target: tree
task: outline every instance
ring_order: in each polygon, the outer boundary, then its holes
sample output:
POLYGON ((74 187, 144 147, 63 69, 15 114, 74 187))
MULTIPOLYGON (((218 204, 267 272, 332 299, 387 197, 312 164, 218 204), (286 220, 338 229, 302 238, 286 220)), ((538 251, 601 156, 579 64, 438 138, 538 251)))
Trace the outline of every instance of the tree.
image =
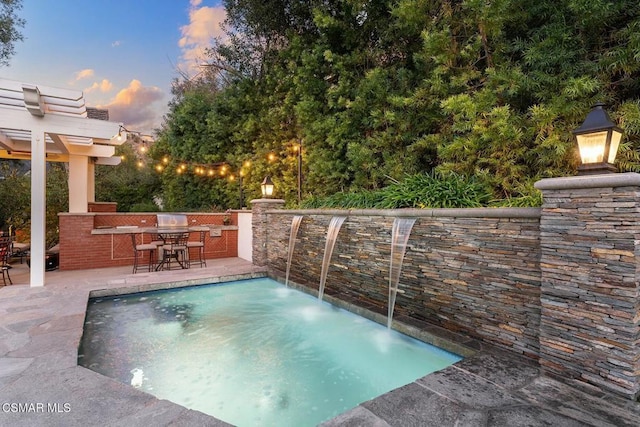
POLYGON ((13 230, 25 228, 30 222, 30 182, 29 177, 25 173, 28 168, 25 169, 24 162, 18 161, 6 160, 0 162, 0 200, 5 201, 11 201, 10 203, 6 202, 0 203, 0 221, 3 231, 7 232, 10 225, 13 230))
MULTIPOLYGON (((7 160, 0 163, 0 200, 12 202, 0 204, 0 222, 6 232, 10 225, 14 231, 18 232, 20 241, 28 241, 30 237, 31 213, 30 205, 31 181, 28 172, 28 162, 7 160)), ((68 212, 68 171, 66 165, 62 163, 51 163, 47 163, 46 202, 45 224, 46 228, 46 234, 45 238, 47 247, 55 245, 58 241, 58 212, 68 212)))
POLYGON ((18 17, 16 12, 22 8, 22 0, 0 0, 0 66, 4 66, 8 65, 10 57, 15 53, 15 42, 23 40, 23 37, 18 28, 24 27, 25 20, 18 17))
MULTIPOLYGON (((341 191, 374 190, 413 174, 435 170, 445 177, 450 172, 479 179, 490 187, 496 200, 523 195, 536 199, 532 183, 541 178, 575 174, 578 158, 571 131, 578 126, 596 101, 605 101, 613 118, 625 130, 626 138, 620 149, 618 165, 622 171, 640 170, 640 4, 635 0, 494 0, 279 0, 266 6, 258 0, 227 0, 229 40, 210 49, 212 67, 226 76, 176 99, 171 114, 167 117, 165 138, 171 153, 184 161, 226 162, 237 165, 247 159, 254 161, 248 187, 255 192, 263 175, 270 174, 289 207, 296 202, 297 169, 294 148, 303 140, 304 196, 323 196, 341 191)), ((178 198, 190 194, 193 177, 178 176, 163 178, 178 198)), ((223 187, 216 193, 196 187, 200 196, 225 204, 223 187)), ((197 199, 181 201, 190 207, 197 199)))
POLYGON ((121 212, 144 211, 154 211, 159 209, 154 202, 154 198, 160 194, 160 180, 156 173, 139 157, 130 144, 123 144, 116 149, 116 154, 122 157, 122 162, 116 166, 97 165, 95 173, 96 201, 117 202, 117 210, 121 212))

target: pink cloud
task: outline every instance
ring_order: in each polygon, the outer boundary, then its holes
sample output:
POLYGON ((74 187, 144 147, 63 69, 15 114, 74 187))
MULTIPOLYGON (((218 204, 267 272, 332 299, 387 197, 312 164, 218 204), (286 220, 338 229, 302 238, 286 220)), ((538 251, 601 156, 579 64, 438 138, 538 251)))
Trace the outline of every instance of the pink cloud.
POLYGON ((108 92, 113 89, 113 84, 108 80, 107 79, 103 79, 100 83, 96 82, 95 82, 89 87, 84 90, 85 93, 88 93, 98 91, 104 93, 108 92))
POLYGON ((128 86, 118 92, 112 101, 104 105, 98 105, 97 108, 108 109, 110 121, 122 122, 129 129, 147 134, 151 134, 153 129, 159 127, 165 105, 164 102, 165 95, 159 87, 151 86, 145 86, 138 80, 133 79, 128 86))
POLYGON ((202 62, 206 48, 211 47, 215 38, 223 38, 225 34, 223 30, 222 25, 226 17, 226 12, 223 6, 211 7, 204 6, 199 8, 201 0, 192 0, 189 14, 190 24, 181 27, 181 32, 182 36, 178 44, 182 51, 182 55, 180 67, 185 71, 195 74, 200 71, 197 66, 202 62))
POLYGON ((87 78, 93 77, 94 73, 94 69, 84 69, 75 73, 75 81, 78 81, 87 78))

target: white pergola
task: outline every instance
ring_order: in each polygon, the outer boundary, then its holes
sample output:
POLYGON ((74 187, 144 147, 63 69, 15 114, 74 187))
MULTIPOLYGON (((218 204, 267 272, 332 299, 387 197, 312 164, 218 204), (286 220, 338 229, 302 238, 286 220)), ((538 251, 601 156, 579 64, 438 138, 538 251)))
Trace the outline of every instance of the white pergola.
POLYGON ((44 285, 45 257, 46 161, 69 162, 69 213, 84 213, 88 212, 88 203, 95 201, 95 187, 94 174, 95 164, 118 165, 121 159, 115 155, 115 147, 127 140, 120 123, 87 118, 83 92, 24 83, 0 78, 0 158, 31 160, 31 256, 30 283, 31 287, 44 285))

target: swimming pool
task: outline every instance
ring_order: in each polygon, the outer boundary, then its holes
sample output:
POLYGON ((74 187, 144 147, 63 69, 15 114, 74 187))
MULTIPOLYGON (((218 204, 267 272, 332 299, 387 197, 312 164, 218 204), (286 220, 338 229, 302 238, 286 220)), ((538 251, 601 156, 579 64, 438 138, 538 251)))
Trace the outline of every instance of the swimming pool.
POLYGON ((375 397, 461 360, 459 356, 403 335, 269 279, 253 279, 242 281, 90 300, 78 359, 80 365, 138 388, 156 396, 211 415, 238 426, 313 426, 375 397))

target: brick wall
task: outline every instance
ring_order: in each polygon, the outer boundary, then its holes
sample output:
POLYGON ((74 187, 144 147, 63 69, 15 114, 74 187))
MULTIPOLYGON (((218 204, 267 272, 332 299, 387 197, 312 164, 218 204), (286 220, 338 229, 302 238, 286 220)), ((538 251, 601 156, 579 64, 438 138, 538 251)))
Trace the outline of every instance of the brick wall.
POLYGON ((117 210, 117 202, 88 202, 88 212, 92 213, 95 212, 110 212, 115 213, 117 210))
MULTIPOLYGON (((120 226, 135 225, 141 227, 154 227, 156 220, 156 214, 148 213, 92 213, 82 214, 60 213, 59 217, 60 239, 60 270, 86 269, 133 265, 133 250, 131 236, 127 234, 98 234, 91 233, 95 229, 106 229, 120 226)), ((223 227, 223 220, 224 214, 204 213, 187 213, 190 226, 203 225, 213 225, 222 227, 221 237, 212 237, 207 232, 205 240, 205 258, 210 259, 232 257, 237 257, 237 227, 233 225, 223 227)), ((139 235, 135 236, 139 244, 143 238, 147 244, 150 238, 148 234, 139 235)), ((232 224, 237 224, 237 212, 231 212, 232 224)), ((190 239, 196 241, 199 237, 198 233, 191 233, 190 239)), ((148 262, 144 258, 143 263, 148 262)))

